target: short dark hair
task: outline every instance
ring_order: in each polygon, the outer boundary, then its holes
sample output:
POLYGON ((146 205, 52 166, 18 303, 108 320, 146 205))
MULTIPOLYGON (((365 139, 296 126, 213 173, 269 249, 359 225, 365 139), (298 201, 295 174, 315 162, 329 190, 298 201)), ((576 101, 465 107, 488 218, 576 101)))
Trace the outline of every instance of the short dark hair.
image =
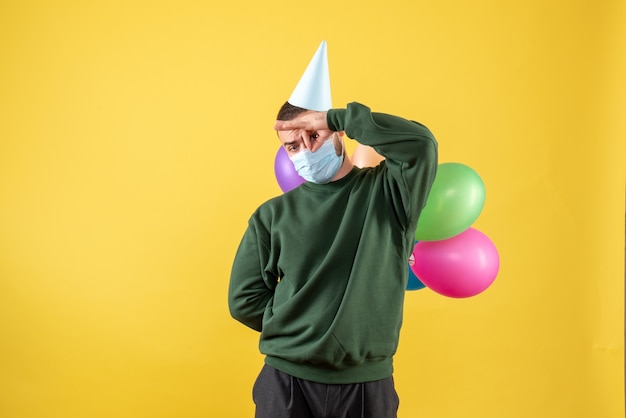
POLYGON ((291 120, 295 118, 299 115, 308 110, 303 108, 293 105, 286 101, 281 107, 279 111, 276 119, 282 121, 287 121, 291 120))

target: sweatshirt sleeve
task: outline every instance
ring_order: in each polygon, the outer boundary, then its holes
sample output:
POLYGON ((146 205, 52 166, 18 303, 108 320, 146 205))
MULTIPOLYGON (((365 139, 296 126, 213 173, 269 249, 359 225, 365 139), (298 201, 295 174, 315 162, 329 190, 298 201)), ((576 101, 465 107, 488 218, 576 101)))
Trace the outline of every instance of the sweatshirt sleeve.
POLYGON ((264 312, 267 306, 270 307, 278 277, 271 273, 267 267, 270 253, 268 242, 264 238, 263 230, 251 219, 237 251, 232 267, 228 293, 228 299, 229 309, 232 317, 249 327, 257 331, 261 331, 264 312))
POLYGON ((403 221, 408 229, 414 232, 417 226, 417 220, 425 204, 437 170, 438 159, 437 142, 429 129, 420 123, 389 114, 372 112, 367 106, 354 102, 343 109, 330 109, 327 114, 327 121, 330 129, 336 131, 345 131, 346 135, 364 145, 371 146, 385 158, 383 171, 386 178, 387 189, 399 219, 403 221))

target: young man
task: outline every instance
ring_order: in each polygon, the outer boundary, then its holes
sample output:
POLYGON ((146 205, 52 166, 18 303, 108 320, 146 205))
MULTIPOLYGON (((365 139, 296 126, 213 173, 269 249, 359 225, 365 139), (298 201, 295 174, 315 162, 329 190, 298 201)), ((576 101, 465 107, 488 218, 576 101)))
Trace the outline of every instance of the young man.
POLYGON ((434 179, 437 165, 437 144, 431 132, 422 124, 387 114, 371 112, 369 107, 352 102, 344 109, 313 111, 287 103, 281 108, 275 126, 280 140, 300 175, 308 181, 300 186, 261 205, 252 215, 234 260, 229 287, 229 305, 232 317, 260 333, 260 350, 267 358, 253 390, 257 418, 310 417, 355 417, 384 418, 397 416, 398 399, 393 382, 393 357, 397 348, 408 276, 408 260, 413 248, 417 222, 434 179), (386 159, 376 167, 361 169, 353 166, 346 154, 342 139, 344 132, 347 136, 373 148, 386 159))

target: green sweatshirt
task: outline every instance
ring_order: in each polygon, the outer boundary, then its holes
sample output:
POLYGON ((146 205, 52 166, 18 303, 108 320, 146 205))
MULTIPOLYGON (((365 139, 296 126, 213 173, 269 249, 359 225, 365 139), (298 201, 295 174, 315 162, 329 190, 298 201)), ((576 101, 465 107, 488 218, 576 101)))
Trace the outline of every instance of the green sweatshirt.
POLYGON ((261 205, 251 217, 233 262, 228 296, 231 316, 260 333, 260 351, 266 355, 266 364, 293 376, 312 381, 331 384, 356 383, 382 379, 393 375, 392 359, 398 345, 408 273, 408 260, 414 245, 414 236, 419 215, 426 202, 437 169, 437 144, 431 132, 423 125, 391 115, 371 112, 368 107, 352 102, 344 109, 328 110, 327 119, 330 130, 345 131, 347 136, 372 147, 387 159, 375 168, 354 168, 342 179, 326 184, 306 183, 261 205))

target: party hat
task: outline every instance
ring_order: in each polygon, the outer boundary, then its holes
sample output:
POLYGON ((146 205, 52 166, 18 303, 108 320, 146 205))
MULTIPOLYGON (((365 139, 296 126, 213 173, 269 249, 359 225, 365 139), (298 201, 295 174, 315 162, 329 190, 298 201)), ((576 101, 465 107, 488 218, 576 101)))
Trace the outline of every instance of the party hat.
POLYGON ((325 111, 332 108, 328 63, 326 41, 322 41, 316 52, 291 95, 288 101, 291 104, 306 109, 320 111, 325 111))

